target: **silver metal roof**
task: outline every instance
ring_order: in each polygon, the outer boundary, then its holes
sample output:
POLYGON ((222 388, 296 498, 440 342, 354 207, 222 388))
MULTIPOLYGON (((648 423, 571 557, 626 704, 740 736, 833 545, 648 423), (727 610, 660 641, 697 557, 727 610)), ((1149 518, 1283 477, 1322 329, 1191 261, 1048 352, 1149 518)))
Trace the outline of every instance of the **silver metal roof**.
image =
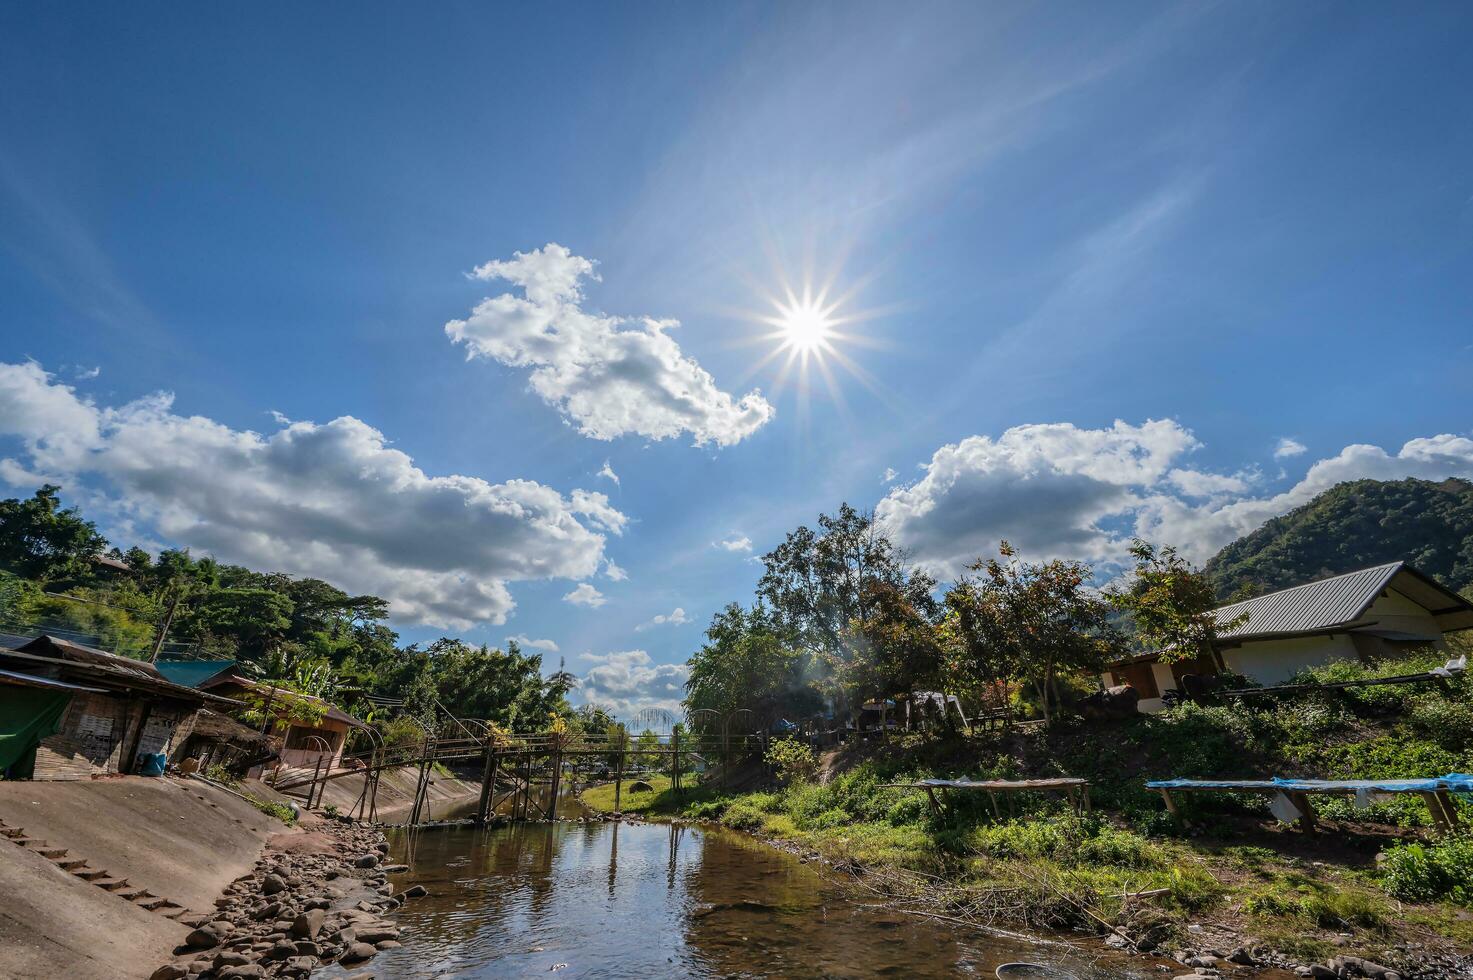
POLYGON ((1222 633, 1222 638, 1269 633, 1293 633, 1321 630, 1350 622, 1359 617, 1404 566, 1404 562, 1393 562, 1294 587, 1219 608, 1216 612, 1219 622, 1229 622, 1245 612, 1249 615, 1247 621, 1222 633))

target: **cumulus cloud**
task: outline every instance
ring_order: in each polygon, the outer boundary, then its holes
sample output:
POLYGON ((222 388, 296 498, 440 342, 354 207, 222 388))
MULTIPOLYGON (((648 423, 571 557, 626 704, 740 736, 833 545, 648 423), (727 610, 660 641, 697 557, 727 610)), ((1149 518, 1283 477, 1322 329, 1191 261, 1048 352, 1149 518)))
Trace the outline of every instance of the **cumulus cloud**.
POLYGON ((595 608, 602 606, 607 602, 607 598, 593 586, 586 582, 579 584, 571 591, 562 597, 564 601, 572 604, 595 608))
POLYGON ((610 709, 616 716, 627 719, 647 708, 661 708, 679 713, 689 670, 687 664, 655 664, 645 650, 630 650, 598 655, 587 653, 580 655, 580 659, 591 664, 581 679, 578 692, 584 700, 610 709))
POLYGON ((622 567, 618 565, 611 559, 606 558, 604 563, 603 574, 612 581, 625 581, 628 577, 627 573, 622 567))
POLYGON ((749 537, 744 535, 734 536, 713 543, 713 547, 730 552, 739 553, 751 552, 753 546, 749 537))
POLYGON ((1279 439, 1273 453, 1274 458, 1279 459, 1292 458, 1303 454, 1308 451, 1306 446, 1293 438, 1284 437, 1279 439))
POLYGON ((676 607, 670 614, 658 614, 649 621, 634 627, 638 633, 662 625, 680 625, 691 622, 682 607, 676 607))
POLYGON ((163 539, 213 554, 227 562, 331 580, 350 590, 383 596, 399 620, 462 629, 480 622, 502 623, 515 606, 506 583, 532 579, 588 577, 603 563, 606 534, 620 534, 627 520, 603 495, 575 489, 569 496, 531 480, 494 483, 468 475, 430 476, 370 425, 348 415, 326 423, 294 422, 268 435, 233 429, 207 418, 175 414, 170 394, 155 394, 115 408, 94 405, 32 363, 0 365, 0 435, 18 438, 26 463, 8 457, 0 466, 5 478, 44 476, 66 482, 99 477, 110 493, 100 501, 113 509, 119 523, 142 522, 163 539))
POLYGON ((658 440, 689 433, 696 445, 728 446, 740 442, 772 418, 775 410, 756 389, 738 398, 719 389, 709 373, 683 352, 668 332, 679 325, 672 320, 607 316, 583 310, 583 280, 598 280, 594 263, 553 242, 527 253, 517 252, 511 260, 487 262, 473 270, 475 279, 505 281, 521 288, 522 296, 505 293, 483 300, 466 319, 451 320, 444 328, 452 342, 465 345, 468 358, 486 357, 511 367, 529 369, 531 389, 591 439, 606 440, 633 433, 658 440))
POLYGON ((996 437, 974 436, 936 450, 916 485, 892 490, 876 507, 876 518, 916 561, 945 579, 957 575, 974 558, 995 554, 999 540, 1007 539, 1031 560, 1061 557, 1099 562, 1106 570, 1123 561, 1131 535, 1178 546, 1189 558, 1203 562, 1229 541, 1302 504, 1337 483, 1367 477, 1379 479, 1473 477, 1473 440, 1451 434, 1410 440, 1395 455, 1375 446, 1355 445, 1313 465, 1302 480, 1283 494, 1253 496, 1253 476, 1213 474, 1177 465, 1200 444, 1189 430, 1169 420, 1133 425, 1118 421, 1107 429, 1082 429, 1067 423, 1017 426, 996 437))
POLYGON ((553 653, 559 652, 559 645, 551 639, 537 639, 529 638, 525 633, 505 638, 507 643, 515 642, 522 647, 553 653))
POLYGON ((620 485, 620 479, 616 472, 612 469, 610 461, 606 458, 602 467, 596 475, 601 478, 607 479, 614 483, 616 486, 620 485))
POLYGON ((898 471, 891 467, 887 467, 881 477, 881 482, 887 484, 892 482, 899 476, 898 471))

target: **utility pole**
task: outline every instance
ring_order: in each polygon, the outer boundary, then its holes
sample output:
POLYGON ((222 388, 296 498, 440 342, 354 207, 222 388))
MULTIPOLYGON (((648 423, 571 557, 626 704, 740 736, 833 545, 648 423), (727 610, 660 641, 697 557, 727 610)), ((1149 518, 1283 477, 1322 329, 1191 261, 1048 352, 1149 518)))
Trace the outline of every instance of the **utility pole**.
POLYGON ((153 648, 149 658, 149 663, 156 663, 173 620, 178 605, 182 597, 183 587, 179 586, 174 589, 164 618, 158 630, 153 648))

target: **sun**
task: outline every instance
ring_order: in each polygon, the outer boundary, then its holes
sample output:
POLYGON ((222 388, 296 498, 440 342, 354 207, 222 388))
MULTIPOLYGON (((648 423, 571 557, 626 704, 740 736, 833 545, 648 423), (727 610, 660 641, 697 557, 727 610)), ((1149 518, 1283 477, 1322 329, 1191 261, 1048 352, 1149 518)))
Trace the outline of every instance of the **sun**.
POLYGON ((835 322, 832 316, 833 308, 824 308, 821 303, 806 296, 801 300, 795 300, 788 304, 779 304, 777 315, 773 318, 780 330, 783 346, 804 354, 817 352, 828 347, 834 335, 835 322))

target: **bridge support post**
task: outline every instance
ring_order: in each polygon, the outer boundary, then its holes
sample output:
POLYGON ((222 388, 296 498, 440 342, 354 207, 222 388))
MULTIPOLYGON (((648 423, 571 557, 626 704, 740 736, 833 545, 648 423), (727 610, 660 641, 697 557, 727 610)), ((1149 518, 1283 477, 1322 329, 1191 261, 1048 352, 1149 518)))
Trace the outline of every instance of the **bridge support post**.
POLYGON ((679 728, 672 729, 672 788, 677 797, 680 792, 680 735, 679 728))
POLYGON ((477 813, 477 825, 484 825, 488 820, 491 799, 494 793, 494 787, 497 764, 494 742, 488 737, 485 747, 482 774, 482 784, 477 813))
POLYGON ((551 756, 552 765, 550 807, 547 815, 549 820, 555 821, 557 817, 558 797, 561 785, 562 765, 562 755, 560 751, 555 750, 551 756))
POLYGON ((621 797, 622 779, 625 761, 625 753, 621 743, 616 762, 615 795, 614 807, 616 814, 621 814, 621 797))

